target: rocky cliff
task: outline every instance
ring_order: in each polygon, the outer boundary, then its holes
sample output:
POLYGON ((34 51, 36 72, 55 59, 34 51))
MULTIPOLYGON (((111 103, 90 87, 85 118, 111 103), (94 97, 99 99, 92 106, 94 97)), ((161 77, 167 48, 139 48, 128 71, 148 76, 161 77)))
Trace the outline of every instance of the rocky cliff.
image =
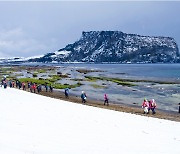
POLYGON ((98 63, 105 62, 132 63, 173 63, 180 62, 180 55, 177 44, 173 38, 169 37, 164 37, 142 36, 134 34, 127 34, 120 31, 91 31, 89 32, 82 32, 82 35, 80 39, 74 43, 68 45, 64 48, 52 53, 49 53, 40 58, 32 59, 29 61, 46 62, 96 62, 98 63))

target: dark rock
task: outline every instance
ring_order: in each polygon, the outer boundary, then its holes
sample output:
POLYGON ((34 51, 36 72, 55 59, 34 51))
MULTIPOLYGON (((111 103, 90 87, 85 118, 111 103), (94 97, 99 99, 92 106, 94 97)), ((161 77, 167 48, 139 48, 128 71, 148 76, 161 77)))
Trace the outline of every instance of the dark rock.
POLYGON ((40 58, 32 59, 29 61, 46 62, 91 62, 100 63, 105 62, 130 63, 175 63, 180 62, 180 56, 179 52, 178 47, 174 39, 170 37, 160 37, 142 36, 134 34, 128 34, 118 31, 91 31, 89 32, 82 32, 82 35, 80 39, 74 43, 68 45, 64 48, 57 51, 53 53, 49 53, 44 56, 40 58))

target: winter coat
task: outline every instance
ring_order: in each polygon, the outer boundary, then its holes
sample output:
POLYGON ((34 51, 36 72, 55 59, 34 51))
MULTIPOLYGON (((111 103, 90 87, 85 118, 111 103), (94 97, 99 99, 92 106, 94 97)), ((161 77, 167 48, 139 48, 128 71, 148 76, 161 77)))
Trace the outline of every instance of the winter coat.
POLYGON ((149 109, 149 103, 146 99, 144 102, 143 100, 142 106, 143 108, 148 107, 149 109))
POLYGON ((108 100, 107 94, 104 95, 104 100, 108 100))
POLYGON ((81 94, 81 98, 85 100, 86 99, 86 95, 87 94, 83 93, 81 94))

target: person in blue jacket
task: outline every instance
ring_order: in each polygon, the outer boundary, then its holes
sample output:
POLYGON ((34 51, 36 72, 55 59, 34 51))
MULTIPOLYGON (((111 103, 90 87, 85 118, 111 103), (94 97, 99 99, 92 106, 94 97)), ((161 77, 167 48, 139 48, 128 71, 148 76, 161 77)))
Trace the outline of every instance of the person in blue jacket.
POLYGON ((85 92, 83 90, 81 95, 82 103, 86 103, 87 96, 85 92))
POLYGON ((69 88, 65 88, 65 97, 68 98, 69 98, 69 88))

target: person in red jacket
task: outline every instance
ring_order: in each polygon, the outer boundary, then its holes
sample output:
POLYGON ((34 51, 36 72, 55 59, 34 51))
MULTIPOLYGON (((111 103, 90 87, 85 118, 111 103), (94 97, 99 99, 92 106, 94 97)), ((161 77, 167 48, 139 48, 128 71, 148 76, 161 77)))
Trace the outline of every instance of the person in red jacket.
POLYGON ((36 84, 34 82, 33 87, 33 92, 36 93, 36 84))
POLYGON ((143 104, 142 102, 142 107, 144 110, 144 114, 148 114, 149 112, 149 103, 147 99, 144 99, 143 104))

